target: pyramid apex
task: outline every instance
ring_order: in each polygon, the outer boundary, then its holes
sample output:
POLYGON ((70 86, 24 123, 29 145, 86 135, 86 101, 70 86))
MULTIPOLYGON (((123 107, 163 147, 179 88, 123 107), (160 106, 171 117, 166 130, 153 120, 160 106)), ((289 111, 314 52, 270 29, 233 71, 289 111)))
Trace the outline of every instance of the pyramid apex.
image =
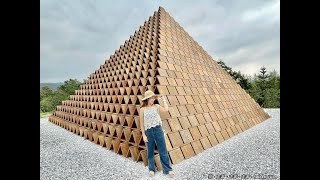
POLYGON ((159 12, 160 10, 165 11, 165 9, 161 6, 159 6, 159 12))

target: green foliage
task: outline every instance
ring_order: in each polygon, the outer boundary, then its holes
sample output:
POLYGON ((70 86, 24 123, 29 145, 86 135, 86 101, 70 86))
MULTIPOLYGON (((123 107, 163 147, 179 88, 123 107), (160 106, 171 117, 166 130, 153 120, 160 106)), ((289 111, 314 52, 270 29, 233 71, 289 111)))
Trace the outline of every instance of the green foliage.
POLYGON ((51 111, 55 108, 54 104, 52 102, 53 96, 47 96, 49 97, 44 97, 40 102, 40 109, 42 112, 46 112, 51 111))
POLYGON ((248 78, 246 78, 244 74, 243 74, 239 71, 237 72, 232 70, 232 68, 227 66, 222 60, 219 60, 217 63, 227 72, 228 72, 239 85, 248 92, 249 88, 250 90, 251 85, 248 78))
POLYGON ((273 88, 269 88, 264 91, 264 98, 265 98, 262 106, 265 108, 280 108, 280 89, 273 88))
POLYGON ((41 88, 40 91, 40 101, 45 97, 52 96, 53 94, 53 90, 48 87, 49 86, 45 86, 41 88))
POLYGON ((264 66, 260 68, 260 75, 259 73, 258 78, 262 81, 268 80, 267 79, 271 76, 268 74, 266 74, 267 72, 265 67, 264 66))
POLYGON ((49 112, 54 111, 56 106, 61 105, 61 102, 68 99, 70 95, 74 94, 75 90, 80 89, 80 86, 82 83, 75 79, 70 79, 66 81, 65 81, 63 85, 59 86, 56 91, 51 90, 48 86, 42 87, 42 89, 40 91, 40 113, 49 112))
POLYGON ((50 100, 52 100, 51 102, 53 105, 55 107, 61 104, 62 101, 67 100, 70 94, 68 94, 68 93, 61 90, 57 90, 52 97, 54 97, 50 100))
POLYGON ((267 71, 265 67, 261 67, 258 75, 254 75, 253 79, 246 77, 239 71, 237 72, 231 70, 233 69, 229 67, 221 60, 219 60, 218 63, 223 69, 227 71, 240 86, 247 91, 250 95, 261 107, 266 108, 280 108, 280 76, 275 70, 269 73, 267 71))
POLYGON ((217 63, 226 71, 232 76, 232 68, 229 67, 220 59, 217 63))
POLYGON ((80 89, 80 84, 82 83, 75 79, 70 79, 66 81, 64 81, 64 84, 59 87, 58 86, 58 91, 61 90, 65 92, 70 95, 74 94, 75 90, 80 89))
POLYGON ((256 101, 259 105, 265 108, 280 108, 280 77, 276 71, 275 70, 269 73, 268 74, 265 67, 261 67, 259 75, 255 75, 255 87, 250 90, 250 94, 256 101))
POLYGON ((268 88, 272 88, 273 87, 277 89, 280 89, 280 77, 276 71, 275 70, 269 73, 269 79, 267 87, 268 85, 268 88))
POLYGON ((249 93, 252 98, 256 100, 255 101, 260 105, 263 104, 264 98, 263 99, 263 94, 261 89, 254 80, 252 83, 251 81, 251 88, 249 89, 249 93))
POLYGON ((241 73, 240 71, 236 72, 234 72, 236 71, 232 72, 232 76, 235 80, 241 87, 247 91, 250 89, 251 85, 251 83, 250 83, 248 78, 244 77, 246 76, 242 74, 241 73))

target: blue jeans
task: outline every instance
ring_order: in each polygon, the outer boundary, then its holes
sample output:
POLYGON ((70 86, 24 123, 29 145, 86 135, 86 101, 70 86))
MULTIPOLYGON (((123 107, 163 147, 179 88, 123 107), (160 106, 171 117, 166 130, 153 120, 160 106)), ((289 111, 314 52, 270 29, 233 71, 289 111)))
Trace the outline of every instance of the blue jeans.
POLYGON ((172 169, 172 167, 170 165, 170 161, 166 146, 164 137, 164 133, 161 126, 159 125, 156 126, 146 130, 145 131, 146 137, 147 135, 148 142, 146 142, 147 147, 147 151, 148 165, 149 171, 153 171, 155 172, 156 168, 155 164, 154 155, 155 144, 156 142, 157 146, 160 156, 160 159, 163 171, 164 174, 168 174, 172 169))

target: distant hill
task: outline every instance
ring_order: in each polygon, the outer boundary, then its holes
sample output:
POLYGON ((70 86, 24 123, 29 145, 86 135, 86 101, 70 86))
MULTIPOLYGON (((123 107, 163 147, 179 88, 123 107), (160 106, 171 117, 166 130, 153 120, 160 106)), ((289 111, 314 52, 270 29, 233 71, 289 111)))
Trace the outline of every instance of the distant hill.
POLYGON ((51 89, 53 90, 57 90, 58 87, 64 84, 65 83, 40 83, 40 89, 45 86, 47 86, 51 89))

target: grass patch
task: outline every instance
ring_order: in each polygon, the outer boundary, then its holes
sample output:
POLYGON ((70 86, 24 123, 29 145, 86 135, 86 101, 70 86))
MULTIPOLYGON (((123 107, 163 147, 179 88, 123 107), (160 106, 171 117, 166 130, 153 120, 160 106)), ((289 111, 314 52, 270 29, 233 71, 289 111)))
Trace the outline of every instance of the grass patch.
POLYGON ((51 112, 40 112, 40 118, 44 118, 50 116, 52 114, 52 110, 51 112))

